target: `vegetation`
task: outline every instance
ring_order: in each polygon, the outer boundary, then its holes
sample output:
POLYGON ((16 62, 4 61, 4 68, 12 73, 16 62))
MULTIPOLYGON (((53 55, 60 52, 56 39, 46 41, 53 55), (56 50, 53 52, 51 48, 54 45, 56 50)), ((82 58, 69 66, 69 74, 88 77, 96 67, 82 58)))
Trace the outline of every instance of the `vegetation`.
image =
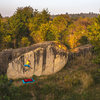
POLYGON ((93 60, 96 56, 95 55, 91 53, 87 53, 84 57, 84 55, 77 57, 66 65, 61 71, 55 74, 48 76, 42 76, 38 77, 34 76, 33 77, 35 80, 35 82, 30 84, 22 84, 22 79, 11 81, 13 82, 7 80, 7 78, 3 76, 0 77, 0 89, 1 91, 0 96, 2 99, 0 100, 52 100, 50 99, 55 100, 99 100, 100 98, 100 68, 99 64, 95 64, 93 61, 93 60))
POLYGON ((99 20, 100 22, 100 16, 96 17, 98 18, 83 17, 79 17, 75 19, 69 15, 67 14, 63 14, 53 17, 50 14, 48 10, 49 9, 43 9, 40 13, 37 9, 33 9, 33 8, 29 6, 30 7, 21 7, 17 9, 13 16, 7 18, 3 18, 1 14, 0 15, 0 50, 6 49, 9 48, 17 48, 31 45, 31 44, 40 42, 45 41, 50 41, 54 40, 59 41, 67 45, 71 48, 74 48, 80 45, 85 44, 90 42, 87 40, 91 40, 91 41, 95 38, 99 39, 99 35, 98 36, 93 38, 94 35, 92 34, 99 34, 99 30, 100 25, 99 20))
POLYGON ((33 77, 36 81, 35 83, 31 84, 22 85, 22 81, 21 80, 17 80, 13 82, 8 80, 6 76, 2 75, 0 77, 0 100, 52 100, 100 100, 100 15, 97 16, 99 17, 74 17, 74 18, 67 14, 63 14, 53 17, 49 13, 48 9, 44 9, 40 12, 36 9, 34 9, 30 7, 26 7, 22 8, 18 8, 12 17, 5 18, 4 19, 0 13, 0 50, 11 48, 16 48, 28 46, 34 43, 36 43, 44 41, 57 41, 61 42, 67 46, 71 49, 73 49, 78 46, 89 43, 91 43, 94 47, 93 53, 89 53, 86 55, 80 55, 82 56, 76 58, 72 61, 67 64, 62 71, 53 75, 49 76, 43 76, 39 77, 33 76, 33 77), (22 86, 17 86, 20 84, 22 86))
POLYGON ((32 96, 32 95, 25 91, 24 92, 18 87, 16 87, 13 85, 12 84, 13 81, 12 80, 8 80, 7 77, 8 76, 2 75, 0 77, 0 100, 29 100, 32 96), (25 96, 28 95, 28 97, 25 96))

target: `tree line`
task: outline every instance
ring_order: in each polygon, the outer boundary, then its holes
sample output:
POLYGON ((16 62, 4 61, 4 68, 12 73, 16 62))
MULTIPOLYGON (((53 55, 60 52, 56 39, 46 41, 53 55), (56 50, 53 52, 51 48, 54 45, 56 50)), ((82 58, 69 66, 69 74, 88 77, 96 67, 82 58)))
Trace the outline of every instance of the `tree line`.
POLYGON ((100 41, 100 15, 97 16, 99 17, 95 17, 91 18, 87 17, 81 18, 83 17, 73 18, 71 17, 67 14, 63 14, 53 17, 51 16, 49 11, 47 10, 49 9, 43 9, 41 12, 36 9, 31 8, 33 7, 27 6, 29 7, 23 7, 17 8, 17 9, 11 17, 3 18, 1 14, 0 15, 0 50, 6 49, 9 48, 16 48, 28 46, 35 43, 46 41, 58 41, 63 43, 70 48, 74 48, 81 45, 89 43, 91 43, 94 45, 100 45, 99 43, 100 41))

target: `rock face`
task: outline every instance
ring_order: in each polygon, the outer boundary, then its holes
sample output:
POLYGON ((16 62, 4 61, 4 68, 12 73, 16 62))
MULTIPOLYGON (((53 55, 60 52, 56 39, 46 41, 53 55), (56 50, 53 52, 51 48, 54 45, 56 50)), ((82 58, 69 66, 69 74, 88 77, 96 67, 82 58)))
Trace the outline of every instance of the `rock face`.
POLYGON ((0 68, 2 69, 1 73, 2 72, 6 73, 7 71, 7 75, 9 79, 16 79, 26 77, 28 78, 33 76, 34 75, 40 76, 41 75, 47 75, 52 74, 57 72, 63 68, 67 62, 68 56, 67 48, 64 45, 57 42, 52 41, 50 42, 46 42, 35 44, 29 47, 16 49, 12 49, 5 51, 1 52, 0 55, 1 59, 0 57, 0 68), (31 64, 31 68, 30 68, 26 71, 24 71, 24 65, 28 59, 29 61, 30 59, 31 64))
POLYGON ((73 60, 77 57, 82 56, 80 55, 84 56, 88 54, 88 53, 92 53, 93 47, 91 44, 87 44, 79 47, 74 48, 73 50, 69 51, 68 58, 68 62, 72 61, 73 60))

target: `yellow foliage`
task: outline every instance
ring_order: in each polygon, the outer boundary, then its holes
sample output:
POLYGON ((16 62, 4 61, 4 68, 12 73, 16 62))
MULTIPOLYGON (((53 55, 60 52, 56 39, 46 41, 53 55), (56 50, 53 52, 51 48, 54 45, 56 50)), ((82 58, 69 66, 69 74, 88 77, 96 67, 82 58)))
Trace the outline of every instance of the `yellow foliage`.
POLYGON ((58 33, 59 33, 64 30, 66 29, 66 25, 68 24, 67 20, 64 18, 65 17, 61 15, 56 17, 53 19, 53 24, 55 27, 56 28, 57 28, 58 33))
POLYGON ((12 36, 8 35, 4 37, 3 38, 3 42, 6 43, 10 42, 11 41, 11 37, 12 36))
POLYGON ((65 52, 67 50, 66 46, 65 46, 62 44, 56 41, 55 42, 57 47, 59 47, 59 48, 64 50, 65 52))
POLYGON ((59 45, 59 48, 61 48, 61 45, 59 45))
POLYGON ((69 41, 68 41, 71 48, 74 48, 78 46, 80 44, 76 41, 78 41, 77 36, 73 35, 75 34, 70 34, 69 37, 69 41))
POLYGON ((23 37, 21 40, 20 46, 24 46, 23 47, 25 46, 29 46, 30 42, 27 37, 23 37))

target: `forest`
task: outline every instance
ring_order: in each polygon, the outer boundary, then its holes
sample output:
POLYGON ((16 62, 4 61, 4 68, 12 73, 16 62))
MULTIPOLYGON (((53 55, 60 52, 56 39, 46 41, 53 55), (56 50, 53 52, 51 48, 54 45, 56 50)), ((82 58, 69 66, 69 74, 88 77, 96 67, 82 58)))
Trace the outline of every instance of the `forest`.
POLYGON ((14 16, 3 18, 1 14, 0 15, 0 50, 11 48, 16 48, 28 46, 35 43, 46 41, 57 41, 61 42, 70 48, 74 48, 81 45, 89 43, 91 43, 94 45, 99 45, 100 37, 99 33, 100 31, 100 15, 97 16, 99 17, 91 17, 93 18, 85 17, 74 17, 76 18, 71 17, 67 14, 64 14, 58 15, 54 17, 51 16, 49 11, 47 10, 49 9, 43 9, 40 13, 37 9, 33 9, 31 6, 22 8, 24 7, 17 8, 17 9, 13 15, 14 16))

